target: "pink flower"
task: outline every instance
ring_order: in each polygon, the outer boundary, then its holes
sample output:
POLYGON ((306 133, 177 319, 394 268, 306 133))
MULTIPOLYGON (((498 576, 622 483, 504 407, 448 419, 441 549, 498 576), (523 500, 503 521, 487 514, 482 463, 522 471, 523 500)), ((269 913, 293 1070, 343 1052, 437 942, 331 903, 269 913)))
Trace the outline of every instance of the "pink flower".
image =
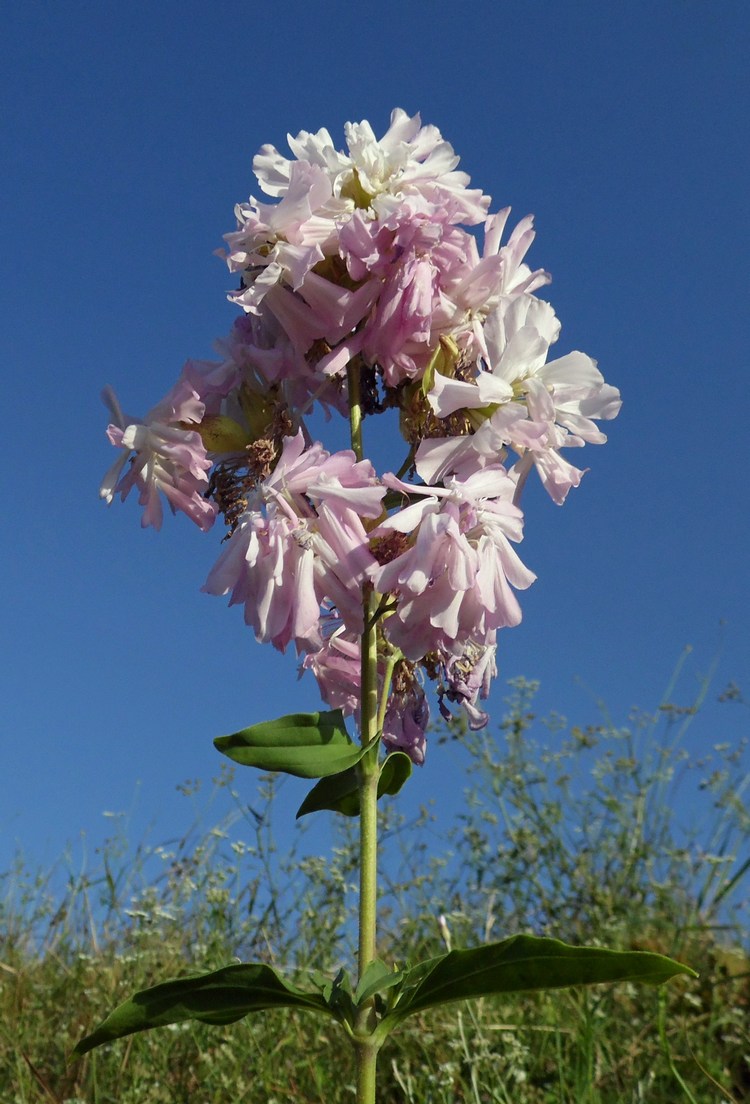
MULTIPOLYGON (((301 671, 311 670, 317 680, 323 700, 333 708, 341 708, 345 714, 354 716, 359 724, 361 687, 361 641, 357 638, 352 638, 340 627, 324 640, 320 648, 306 655, 301 664, 301 671)), ((398 689, 391 689, 384 718, 382 736, 383 742, 389 750, 404 750, 418 765, 424 761, 429 710, 424 691, 410 671, 410 682, 402 672, 397 679, 398 689)), ((379 673, 382 678, 383 667, 381 663, 379 673)))
POLYGON ((249 509, 239 523, 203 587, 204 592, 220 595, 231 591, 230 604, 244 604, 246 624, 252 626, 259 642, 270 642, 282 652, 293 639, 299 651, 318 647, 321 643, 319 629, 319 601, 315 584, 315 560, 314 537, 305 524, 280 512, 266 519, 260 509, 249 509))
MULTIPOLYGON (((364 326, 360 346, 367 361, 381 367, 386 384, 393 386, 408 378, 419 378, 423 373, 442 334, 452 327, 456 310, 447 290, 465 271, 469 259, 476 250, 473 239, 465 230, 451 224, 450 207, 437 209, 418 197, 406 201, 388 218, 379 223, 370 223, 372 250, 365 258, 370 270, 381 276, 382 284, 377 301, 364 326)), ((346 253, 348 238, 342 230, 342 250, 350 267, 358 260, 353 252, 346 253)), ((356 248, 364 248, 360 240, 356 248)))
POLYGON ((227 261, 230 272, 250 271, 253 277, 240 291, 231 293, 230 298, 247 309, 256 312, 266 293, 281 280, 293 289, 297 289, 314 266, 326 256, 335 252, 336 234, 336 219, 346 213, 349 207, 346 202, 334 200, 330 179, 321 167, 298 161, 291 164, 287 186, 278 204, 261 204, 251 197, 248 204, 238 205, 235 211, 239 225, 239 230, 224 236, 228 244, 227 261))
POLYGON ((462 408, 474 422, 474 432, 463 437, 431 439, 421 442, 416 455, 418 473, 432 483, 452 472, 463 476, 498 460, 507 444, 519 455, 514 474, 522 482, 531 467, 535 465, 546 490, 557 504, 562 504, 570 487, 578 485, 583 473, 558 454, 561 448, 603 443, 607 439, 592 419, 612 419, 621 406, 618 390, 606 384, 593 359, 578 351, 547 363, 548 346, 557 339, 561 327, 550 305, 525 292, 511 303, 497 308, 484 324, 486 355, 471 380, 456 380, 437 374, 428 399, 435 413, 443 418, 462 408))
POLYGON ((484 334, 488 319, 496 312, 502 315, 519 296, 528 295, 539 287, 550 282, 551 278, 543 269, 532 270, 524 262, 524 258, 534 239, 533 216, 527 216, 518 223, 506 244, 501 246, 501 239, 510 211, 509 207, 487 218, 484 227, 484 249, 480 260, 474 243, 472 256, 445 292, 455 305, 452 333, 467 361, 489 356, 484 334))
POLYGON ((294 639, 298 651, 317 651, 323 644, 320 622, 320 606, 332 602, 346 628, 355 633, 362 630, 362 585, 375 564, 361 518, 379 516, 385 488, 378 483, 369 460, 358 462, 350 450, 329 455, 318 443, 306 448, 302 431, 285 439, 282 454, 271 476, 257 485, 224 551, 212 570, 203 589, 210 594, 231 594, 230 604, 244 603, 246 622, 254 628, 258 641, 269 641, 282 651, 294 639))
POLYGON ((422 127, 419 114, 410 117, 400 108, 392 111, 389 129, 379 140, 367 121, 345 124, 345 133, 348 155, 336 150, 329 132, 324 128, 313 134, 303 131, 287 140, 296 160, 287 159, 272 146, 264 146, 254 160, 253 167, 260 186, 266 194, 279 197, 286 195, 293 186, 295 167, 300 162, 323 171, 329 180, 333 197, 350 202, 350 209, 371 207, 379 217, 388 210, 390 201, 405 196, 420 195, 437 205, 450 204, 456 212, 455 220, 471 225, 484 221, 490 200, 478 190, 468 190, 469 176, 456 170, 459 159, 435 126, 422 127))
POLYGON ((199 432, 184 428, 186 423, 199 423, 206 409, 198 394, 185 379, 181 379, 161 403, 152 409, 143 421, 125 418, 111 389, 107 388, 102 395, 114 418, 107 431, 110 442, 123 452, 106 474, 100 488, 100 494, 109 505, 117 493, 124 501, 134 487, 139 490, 139 502, 144 508, 142 525, 160 529, 163 518, 161 494, 166 498, 173 514, 180 509, 203 530, 209 529, 215 520, 216 507, 204 497, 208 484, 207 472, 211 466, 199 432))
POLYGON ((426 496, 389 518, 372 533, 373 539, 395 533, 410 534, 407 549, 372 572, 375 586, 382 593, 389 592, 397 596, 396 611, 384 622, 384 632, 409 660, 417 661, 432 650, 458 656, 468 640, 486 641, 497 628, 518 624, 522 613, 511 587, 526 589, 536 577, 523 565, 509 542, 522 540, 522 513, 512 502, 515 484, 502 467, 488 467, 464 480, 450 479, 446 488, 409 486, 392 476, 384 476, 384 484, 413 496, 426 496))
POLYGON ((267 404, 274 407, 285 406, 292 416, 304 416, 317 401, 329 417, 331 408, 346 415, 345 394, 340 386, 316 369, 294 345, 286 331, 265 304, 258 314, 244 314, 237 318, 228 335, 214 343, 221 361, 189 361, 183 373, 204 399, 208 415, 224 414, 241 423, 247 419, 248 394, 267 397, 267 404))
MULTIPOLYGON (((449 199, 439 206, 417 193, 392 201, 386 213, 374 219, 369 212, 356 211, 340 230, 339 247, 353 280, 381 280, 380 294, 361 331, 343 340, 342 347, 326 360, 326 370, 342 370, 351 357, 361 351, 368 363, 380 366, 386 383, 392 387, 409 378, 421 378, 442 336, 453 337, 466 360, 488 355, 483 326, 491 312, 550 280, 543 270, 532 271, 521 261, 534 236, 530 217, 520 223, 505 246, 500 247, 500 238, 509 210, 487 219, 484 256, 480 259, 474 238, 458 225, 455 202, 449 199)), ((502 402, 513 396, 503 392, 502 402)))
POLYGON ((359 641, 350 638, 338 631, 325 640, 318 650, 308 653, 304 658, 301 665, 303 670, 311 670, 316 678, 323 700, 333 708, 341 708, 346 715, 358 715, 360 708, 361 669, 361 649, 359 641))
POLYGON ((326 129, 288 139, 295 159, 287 159, 271 146, 263 146, 253 165, 261 188, 279 201, 272 205, 252 199, 236 208, 238 230, 226 235, 229 270, 242 274, 242 286, 228 296, 250 313, 269 310, 288 335, 297 353, 304 354, 319 340, 331 347, 323 369, 337 373, 363 348, 369 364, 379 364, 391 386, 424 370, 439 334, 450 322, 458 308, 444 299, 443 283, 459 285, 466 276, 466 261, 477 253, 471 237, 457 225, 484 222, 490 199, 477 190, 469 190, 467 174, 456 171, 457 156, 435 127, 422 127, 418 115, 411 118, 398 108, 385 135, 378 140, 367 121, 345 126, 349 154, 337 152, 326 129), (346 261, 348 277, 340 269, 339 257, 346 261))

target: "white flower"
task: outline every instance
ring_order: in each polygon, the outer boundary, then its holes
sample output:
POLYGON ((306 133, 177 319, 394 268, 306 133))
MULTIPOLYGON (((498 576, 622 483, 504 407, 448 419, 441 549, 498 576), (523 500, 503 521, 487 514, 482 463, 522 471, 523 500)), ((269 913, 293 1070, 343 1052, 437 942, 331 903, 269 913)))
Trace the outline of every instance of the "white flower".
POLYGON ((511 302, 501 305, 487 319, 483 329, 487 356, 479 362, 473 380, 455 380, 437 373, 428 400, 437 416, 443 418, 461 409, 470 413, 476 430, 468 436, 423 440, 417 452, 417 470, 425 481, 434 482, 453 472, 464 475, 497 461, 508 444, 519 456, 514 473, 522 481, 533 464, 554 502, 562 504, 571 486, 577 486, 584 474, 559 455, 559 448, 605 443, 606 439, 593 420, 615 418, 621 406, 619 390, 606 384, 593 359, 578 350, 548 363, 548 349, 557 338, 561 328, 551 305, 525 292, 511 302))

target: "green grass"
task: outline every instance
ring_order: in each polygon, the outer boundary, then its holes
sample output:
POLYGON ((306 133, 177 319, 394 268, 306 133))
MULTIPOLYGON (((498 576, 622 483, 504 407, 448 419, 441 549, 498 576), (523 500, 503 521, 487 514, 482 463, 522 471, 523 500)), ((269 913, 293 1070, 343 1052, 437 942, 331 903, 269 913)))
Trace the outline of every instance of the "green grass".
MULTIPOLYGON (((701 973, 697 980, 676 979, 660 990, 625 985, 460 1004, 408 1021, 381 1052, 378 1099, 385 1104, 490 1104, 709 1104, 750 1099, 750 963, 746 923, 750 821, 745 796, 750 786, 742 765, 743 749, 717 743, 698 764, 682 748, 685 733, 701 705, 665 703, 652 715, 635 713, 625 728, 604 722, 584 728, 534 714, 534 684, 515 680, 500 730, 475 734, 449 729, 434 737, 466 760, 466 803, 449 837, 439 837, 429 810, 406 824, 395 801, 385 807, 380 954, 387 961, 411 960, 523 930, 576 942, 658 951, 686 961, 701 973), (698 794, 707 812, 692 835, 679 824, 675 811, 698 794)), ((88 872, 36 874, 21 862, 0 876, 0 1101, 4 1104, 182 1104, 283 1104, 294 1101, 352 1102, 354 1070, 348 1044, 337 1027, 301 1013, 270 1012, 222 1029, 187 1024, 126 1039, 69 1064, 66 1059, 76 1041, 135 990, 191 970, 216 968, 239 958, 266 960, 288 971, 312 966, 331 971, 351 959, 351 911, 356 895, 356 841, 352 825, 341 821, 331 854, 316 854, 303 833, 291 854, 281 854, 274 841, 274 816, 282 816, 277 780, 264 777, 251 813, 240 803, 219 825, 166 847, 135 847, 114 835, 88 872)), ((237 796, 231 771, 216 781, 223 792, 237 796)))

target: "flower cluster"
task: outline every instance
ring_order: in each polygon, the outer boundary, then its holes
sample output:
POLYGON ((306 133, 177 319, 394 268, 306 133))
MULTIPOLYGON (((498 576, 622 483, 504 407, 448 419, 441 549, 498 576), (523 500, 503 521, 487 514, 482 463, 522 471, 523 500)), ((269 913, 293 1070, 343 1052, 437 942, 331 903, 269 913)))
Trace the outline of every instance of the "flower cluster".
POLYGON ((109 439, 122 452, 101 486, 106 501, 138 489, 145 525, 161 526, 161 496, 205 530, 222 514, 226 525, 225 546, 203 589, 240 605, 257 638, 283 650, 293 641, 303 668, 313 672, 325 701, 356 716, 358 708, 364 595, 376 596, 379 669, 390 693, 382 715, 383 742, 423 761, 428 712, 424 683, 435 681, 441 710, 460 703, 474 728, 487 722, 478 700, 486 698, 494 674, 497 631, 522 619, 516 594, 535 580, 514 549, 524 536, 520 494, 532 468, 558 505, 584 474, 560 450, 606 441, 596 422, 616 417, 621 401, 589 356, 577 351, 549 360, 561 327, 551 306, 535 294, 551 278, 524 261, 535 235, 530 215, 505 236, 510 209, 490 214, 490 197, 473 188, 440 131, 397 109, 381 139, 365 121, 345 127, 346 153, 336 148, 327 129, 288 138, 292 158, 264 145, 252 163, 259 187, 270 202, 253 197, 236 207, 237 229, 226 235, 225 260, 239 283, 228 297, 243 310, 212 362, 189 361, 171 392, 141 421, 124 417, 111 391, 109 439), (378 477, 371 463, 353 450, 330 453, 311 437, 307 422, 314 411, 349 416, 354 407, 366 423, 387 408, 397 408, 405 452, 399 467, 378 477))

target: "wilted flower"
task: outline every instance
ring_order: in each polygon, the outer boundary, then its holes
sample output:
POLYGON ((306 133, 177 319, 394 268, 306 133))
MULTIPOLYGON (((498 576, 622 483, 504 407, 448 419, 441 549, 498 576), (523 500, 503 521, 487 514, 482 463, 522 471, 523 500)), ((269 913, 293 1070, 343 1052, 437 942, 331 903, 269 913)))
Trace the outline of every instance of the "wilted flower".
POLYGON ((429 722, 430 711, 424 690, 415 680, 409 687, 403 690, 395 690, 390 696, 384 720, 382 739, 388 749, 404 751, 417 766, 424 762, 426 751, 426 732, 429 722))
POLYGON ((478 707, 477 700, 488 698, 492 679, 497 675, 495 634, 491 634, 491 641, 480 645, 469 641, 460 656, 450 655, 442 660, 438 692, 440 712, 447 721, 453 716, 446 704, 446 700, 461 705, 468 715, 470 729, 475 730, 485 727, 488 721, 488 714, 478 707))

